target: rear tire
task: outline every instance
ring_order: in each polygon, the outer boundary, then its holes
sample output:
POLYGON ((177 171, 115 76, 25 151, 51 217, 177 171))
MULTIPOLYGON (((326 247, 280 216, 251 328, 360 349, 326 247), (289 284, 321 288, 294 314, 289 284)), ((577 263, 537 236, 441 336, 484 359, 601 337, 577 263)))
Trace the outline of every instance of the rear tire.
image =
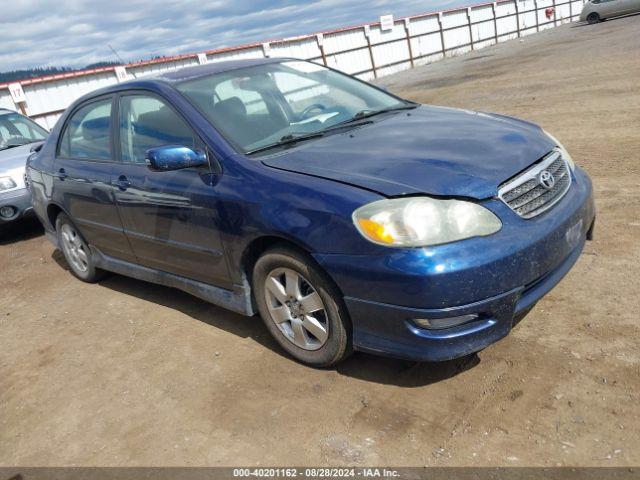
POLYGON ((587 17, 587 22, 592 25, 600 22, 601 20, 599 14, 595 13, 590 13, 587 17))
POLYGON ((335 365, 347 357, 351 352, 351 327, 349 318, 340 293, 328 276, 317 266, 312 258, 292 248, 277 247, 267 251, 259 258, 254 267, 252 279, 253 290, 259 312, 269 331, 283 349, 298 361, 314 367, 326 367, 335 365))
POLYGON ((96 268, 94 262, 93 257, 88 245, 74 225, 66 214, 60 213, 56 219, 56 229, 59 246, 73 275, 85 282, 90 283, 95 283, 104 277, 104 272, 96 268))

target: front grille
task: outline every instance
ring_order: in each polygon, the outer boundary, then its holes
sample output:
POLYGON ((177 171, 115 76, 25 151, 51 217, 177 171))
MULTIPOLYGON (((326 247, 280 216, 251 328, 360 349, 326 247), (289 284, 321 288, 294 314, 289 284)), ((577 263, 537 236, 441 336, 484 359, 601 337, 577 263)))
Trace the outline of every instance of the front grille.
POLYGON ((547 210, 557 203, 567 192, 571 184, 571 177, 569 169, 559 150, 554 150, 531 168, 501 186, 498 191, 498 197, 520 216, 524 218, 532 218, 547 210))

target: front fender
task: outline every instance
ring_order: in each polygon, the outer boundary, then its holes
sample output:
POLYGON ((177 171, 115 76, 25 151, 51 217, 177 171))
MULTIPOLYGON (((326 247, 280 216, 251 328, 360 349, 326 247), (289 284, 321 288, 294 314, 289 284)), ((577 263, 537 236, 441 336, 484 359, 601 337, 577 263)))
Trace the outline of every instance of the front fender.
POLYGON ((264 165, 257 161, 241 158, 224 161, 224 173, 215 188, 220 216, 220 229, 231 271, 235 281, 241 280, 241 262, 245 251, 251 243, 262 237, 275 237, 288 241, 311 253, 371 253, 380 248, 361 237, 352 223, 351 216, 354 210, 365 204, 383 198, 378 194, 334 181, 296 173, 278 170, 264 165))

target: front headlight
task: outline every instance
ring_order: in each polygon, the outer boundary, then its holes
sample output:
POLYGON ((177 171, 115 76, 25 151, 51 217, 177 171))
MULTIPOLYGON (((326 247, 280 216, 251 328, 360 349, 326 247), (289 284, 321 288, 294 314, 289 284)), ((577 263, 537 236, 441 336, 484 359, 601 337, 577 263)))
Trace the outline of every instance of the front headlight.
POLYGON ((566 161, 572 171, 576 170, 575 169, 575 163, 569 153, 566 149, 555 137, 545 130, 544 133, 555 143, 559 150, 562 156, 566 161))
POLYGON ((17 186, 13 179, 10 177, 0 177, 0 191, 8 190, 16 187, 17 186))
POLYGON ((360 233, 368 240, 374 243, 391 247, 422 247, 447 243, 472 237, 490 235, 500 230, 502 225, 499 219, 489 210, 475 203, 457 200, 444 200, 427 197, 411 197, 376 201, 359 208, 353 214, 353 221, 360 233))

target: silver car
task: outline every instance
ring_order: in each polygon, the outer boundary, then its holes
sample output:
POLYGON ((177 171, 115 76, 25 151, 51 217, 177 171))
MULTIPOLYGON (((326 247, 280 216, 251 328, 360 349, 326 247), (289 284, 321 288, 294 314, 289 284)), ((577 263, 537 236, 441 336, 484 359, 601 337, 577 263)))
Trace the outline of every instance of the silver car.
POLYGON ((0 109, 0 224, 16 220, 23 217, 32 211, 30 194, 25 184, 25 166, 27 158, 36 144, 43 141, 48 134, 46 130, 28 118, 10 110, 0 109))
POLYGON ((640 12, 640 0, 589 0, 584 6, 580 16, 580 21, 587 21, 590 25, 608 18, 627 14, 640 12))

